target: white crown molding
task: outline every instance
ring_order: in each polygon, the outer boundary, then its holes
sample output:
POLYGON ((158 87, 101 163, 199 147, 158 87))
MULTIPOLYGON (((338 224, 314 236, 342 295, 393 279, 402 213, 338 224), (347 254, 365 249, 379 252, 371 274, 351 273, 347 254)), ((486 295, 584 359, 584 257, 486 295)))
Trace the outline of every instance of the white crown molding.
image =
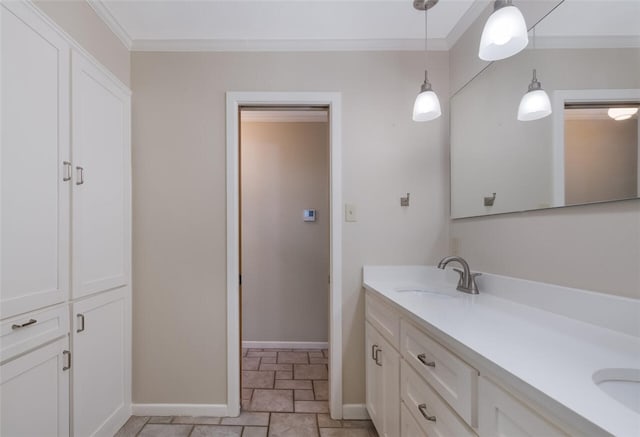
MULTIPOLYGON (((247 52, 251 51, 262 52, 337 51, 420 51, 424 49, 424 39, 335 39, 301 40, 254 40, 236 39, 230 40, 196 39, 166 40, 158 39, 133 40, 131 51, 204 52, 247 52)), ((429 49, 436 51, 445 51, 449 49, 446 39, 429 40, 429 49)))
MULTIPOLYGON (((631 35, 629 36, 560 36, 556 37, 546 36, 537 36, 535 42, 536 49, 590 49, 613 48, 636 48, 640 47, 640 36, 635 36, 631 35)), ((532 46, 531 41, 528 48, 532 46)))
MULTIPOLYGON (((282 110, 243 110, 241 113, 241 118, 242 122, 328 122, 328 112, 326 111, 282 110)), ((306 348, 314 347, 316 346, 300 346, 296 348, 306 348)), ((269 347, 267 346, 248 346, 254 348, 269 347)), ((284 347, 294 348, 294 346, 271 346, 286 348, 284 347)), ((258 342, 250 342, 253 344, 258 342)))
POLYGON ((133 44, 133 40, 124 28, 112 14, 102 0, 87 0, 87 2, 92 8, 98 16, 121 41, 130 52, 133 44))
POLYGON ((455 25, 446 37, 446 41, 448 49, 452 48, 457 42, 471 26, 493 2, 492 0, 476 0, 455 25))

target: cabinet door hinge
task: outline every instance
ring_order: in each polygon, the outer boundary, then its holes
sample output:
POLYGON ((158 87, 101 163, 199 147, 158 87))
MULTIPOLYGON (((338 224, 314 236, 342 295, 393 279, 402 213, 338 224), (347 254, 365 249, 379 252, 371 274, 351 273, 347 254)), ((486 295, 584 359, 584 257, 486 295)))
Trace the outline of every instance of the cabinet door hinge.
POLYGON ((72 362, 71 357, 71 352, 67 350, 64 350, 63 353, 64 359, 65 357, 65 362, 62 369, 64 371, 69 370, 71 367, 72 362))

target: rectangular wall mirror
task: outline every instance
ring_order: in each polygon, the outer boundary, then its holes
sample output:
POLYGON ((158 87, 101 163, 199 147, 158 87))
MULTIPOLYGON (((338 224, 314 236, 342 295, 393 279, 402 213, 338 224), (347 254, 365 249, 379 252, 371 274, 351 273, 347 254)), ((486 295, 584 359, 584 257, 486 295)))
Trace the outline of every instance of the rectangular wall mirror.
MULTIPOLYGON (((451 217, 460 218, 627 199, 638 199, 640 192, 640 124, 637 112, 626 118, 614 115, 623 108, 638 108, 640 104, 640 2, 635 0, 598 1, 567 0, 543 2, 547 12, 541 13, 539 2, 535 13, 527 14, 526 2, 514 1, 514 5, 523 4, 521 8, 529 29, 535 25, 535 33, 529 32, 529 47, 513 57, 486 65, 476 76, 453 94, 451 101, 451 217), (551 100, 553 113, 539 120, 523 122, 517 120, 518 105, 532 78, 533 69, 551 100)), ((485 21, 489 12, 477 19, 485 21)))

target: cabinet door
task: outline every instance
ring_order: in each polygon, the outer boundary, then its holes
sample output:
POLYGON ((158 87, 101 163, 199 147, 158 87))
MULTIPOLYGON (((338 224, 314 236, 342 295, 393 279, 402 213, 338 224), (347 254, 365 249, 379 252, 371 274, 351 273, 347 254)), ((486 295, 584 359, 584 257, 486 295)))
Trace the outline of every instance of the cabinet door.
POLYGON ((400 411, 399 379, 399 355, 392 347, 370 323, 366 321, 366 405, 370 416, 378 432, 381 437, 395 437, 399 435, 400 431, 399 417, 400 411))
POLYGON ((130 297, 128 288, 121 288, 72 304, 73 329, 72 333, 74 360, 73 383, 73 435, 78 436, 103 435, 113 435, 124 423, 130 415, 131 368, 131 348, 130 297))
POLYGON ((72 57, 72 148, 74 160, 73 209, 73 273, 72 296, 76 298, 125 285, 129 282, 130 256, 130 98, 128 94, 92 63, 74 51, 72 57))
POLYGON ((379 382, 381 378, 381 372, 378 364, 375 360, 375 352, 379 346, 380 340, 380 336, 368 321, 364 323, 366 324, 365 334, 365 361, 366 383, 366 407, 370 417, 377 430, 382 430, 383 423, 382 420, 382 388, 379 382))
POLYGON ((63 39, 43 22, 29 6, 20 2, 4 2, 0 4, 1 78, 1 136, 0 257, 0 319, 64 301, 69 294, 69 211, 70 181, 63 181, 70 167, 63 163, 70 160, 69 131, 69 47, 63 39))
POLYGON ((68 363, 68 359, 63 352, 68 348, 68 336, 65 337, 0 366, 0 407, 1 411, 0 436, 69 436, 69 372, 65 367, 68 363))

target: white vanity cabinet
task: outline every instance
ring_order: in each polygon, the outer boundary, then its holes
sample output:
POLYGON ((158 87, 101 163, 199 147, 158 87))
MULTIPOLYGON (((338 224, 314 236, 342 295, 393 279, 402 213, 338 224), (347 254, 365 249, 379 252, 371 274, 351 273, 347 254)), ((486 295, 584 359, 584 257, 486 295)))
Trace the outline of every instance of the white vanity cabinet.
POLYGON ((0 3, 1 37, 1 122, 0 297, 1 435, 65 436, 113 435, 129 417, 131 405, 131 226, 130 91, 73 41, 31 2, 14 1, 0 3))
POLYGON ((366 406, 370 416, 378 432, 381 437, 397 437, 400 432, 400 411, 399 396, 400 358, 398 350, 399 318, 397 313, 379 301, 367 298, 366 305, 365 342, 366 362, 366 406))

